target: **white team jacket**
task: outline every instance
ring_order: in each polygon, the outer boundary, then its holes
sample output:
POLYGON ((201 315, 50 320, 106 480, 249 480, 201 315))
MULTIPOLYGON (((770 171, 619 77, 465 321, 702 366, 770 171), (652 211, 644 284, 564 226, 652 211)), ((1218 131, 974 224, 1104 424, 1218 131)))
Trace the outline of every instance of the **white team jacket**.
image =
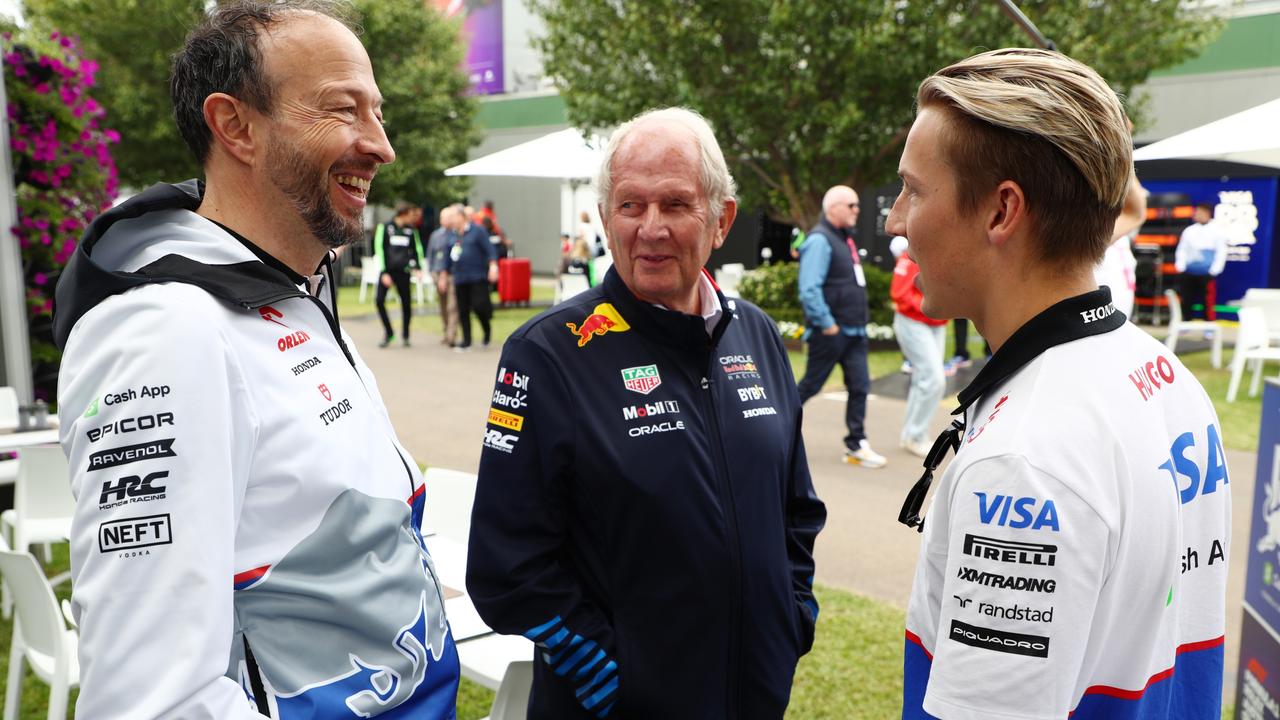
MULTIPOLYGON (((58 287, 56 336, 66 343, 59 386, 61 434, 77 505, 72 532, 73 608, 81 627, 79 716, 90 718, 249 718, 265 711, 277 718, 415 717, 452 719, 458 674, 458 658, 444 616, 442 590, 419 534, 424 489, 418 467, 397 440, 373 377, 333 319, 331 303, 304 293, 220 227, 194 213, 200 190, 191 182, 154 187, 96 221, 58 287)), ((310 282, 317 295, 330 293, 319 275, 310 282)))

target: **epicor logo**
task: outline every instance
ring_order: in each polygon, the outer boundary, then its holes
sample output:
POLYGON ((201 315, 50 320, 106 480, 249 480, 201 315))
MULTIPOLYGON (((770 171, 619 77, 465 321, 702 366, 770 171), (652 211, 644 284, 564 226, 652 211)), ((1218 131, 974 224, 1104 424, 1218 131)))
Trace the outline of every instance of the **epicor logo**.
POLYGON ((565 323, 566 327, 578 338, 577 347, 583 347, 596 336, 603 335, 609 332, 626 332, 631 328, 612 305, 608 303, 602 303, 595 306, 591 314, 584 319, 580 326, 570 322, 565 323))
POLYGON ((529 388, 529 376, 521 374, 514 370, 509 371, 504 367, 500 367, 497 376, 497 383, 510 386, 515 389, 527 391, 529 388))
POLYGON ((300 345, 310 340, 309 335, 303 331, 298 331, 278 339, 277 345, 280 352, 284 352, 300 345))
POLYGON ((153 415, 147 415, 110 422, 98 428, 92 428, 87 431, 86 435, 91 443, 95 442, 104 437, 114 434, 123 434, 138 431, 153 429, 164 426, 174 426, 174 412, 164 412, 153 415))
POLYGON ((269 305, 259 308, 259 312, 262 319, 287 328, 288 326, 278 320, 278 318, 284 318, 284 314, 269 305))

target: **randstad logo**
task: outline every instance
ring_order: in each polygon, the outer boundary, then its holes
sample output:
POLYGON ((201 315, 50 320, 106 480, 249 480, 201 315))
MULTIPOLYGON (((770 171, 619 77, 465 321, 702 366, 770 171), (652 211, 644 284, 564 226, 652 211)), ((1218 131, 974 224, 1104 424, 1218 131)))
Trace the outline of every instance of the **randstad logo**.
POLYGON ((595 306, 591 314, 578 326, 571 322, 565 322, 566 326, 574 335, 578 337, 577 346, 582 348, 596 336, 603 335, 608 332, 624 332, 630 329, 629 325, 612 305, 608 303, 602 303, 595 306))

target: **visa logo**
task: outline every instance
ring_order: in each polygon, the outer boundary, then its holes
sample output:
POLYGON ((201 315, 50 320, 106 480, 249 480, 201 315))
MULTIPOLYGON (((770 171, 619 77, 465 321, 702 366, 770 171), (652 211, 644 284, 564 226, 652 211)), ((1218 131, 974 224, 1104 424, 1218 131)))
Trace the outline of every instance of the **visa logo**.
POLYGON ((1176 438, 1170 449, 1170 458, 1157 467, 1169 472, 1175 488, 1182 504, 1188 504, 1200 496, 1215 493, 1220 485, 1230 484, 1225 459, 1225 455, 1217 427, 1210 423, 1206 428, 1207 459, 1203 471, 1194 458, 1186 456, 1188 451, 1196 447, 1196 438, 1192 432, 1184 432, 1176 438), (1182 477, 1187 480, 1184 488, 1182 481, 1182 477))
POLYGON ((1059 531, 1059 521, 1055 506, 1052 500, 1041 501, 1032 497, 1015 498, 1007 495, 997 494, 989 498, 986 492, 974 492, 979 500, 979 519, 984 524, 992 524, 1017 529, 1029 528, 1033 530, 1048 529, 1055 532, 1059 531))

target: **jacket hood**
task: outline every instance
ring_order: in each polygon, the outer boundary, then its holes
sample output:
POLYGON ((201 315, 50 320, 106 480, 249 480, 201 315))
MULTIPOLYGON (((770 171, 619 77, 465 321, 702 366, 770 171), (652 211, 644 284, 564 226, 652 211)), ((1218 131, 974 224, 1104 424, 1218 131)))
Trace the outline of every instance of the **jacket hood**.
POLYGON ((222 300, 251 309, 288 297, 304 295, 284 274, 263 263, 246 247, 213 222, 195 213, 201 202, 203 183, 195 179, 176 184, 159 183, 97 217, 90 225, 57 283, 54 301, 54 342, 62 349, 78 319, 108 297, 150 283, 181 282, 196 285, 222 300))

